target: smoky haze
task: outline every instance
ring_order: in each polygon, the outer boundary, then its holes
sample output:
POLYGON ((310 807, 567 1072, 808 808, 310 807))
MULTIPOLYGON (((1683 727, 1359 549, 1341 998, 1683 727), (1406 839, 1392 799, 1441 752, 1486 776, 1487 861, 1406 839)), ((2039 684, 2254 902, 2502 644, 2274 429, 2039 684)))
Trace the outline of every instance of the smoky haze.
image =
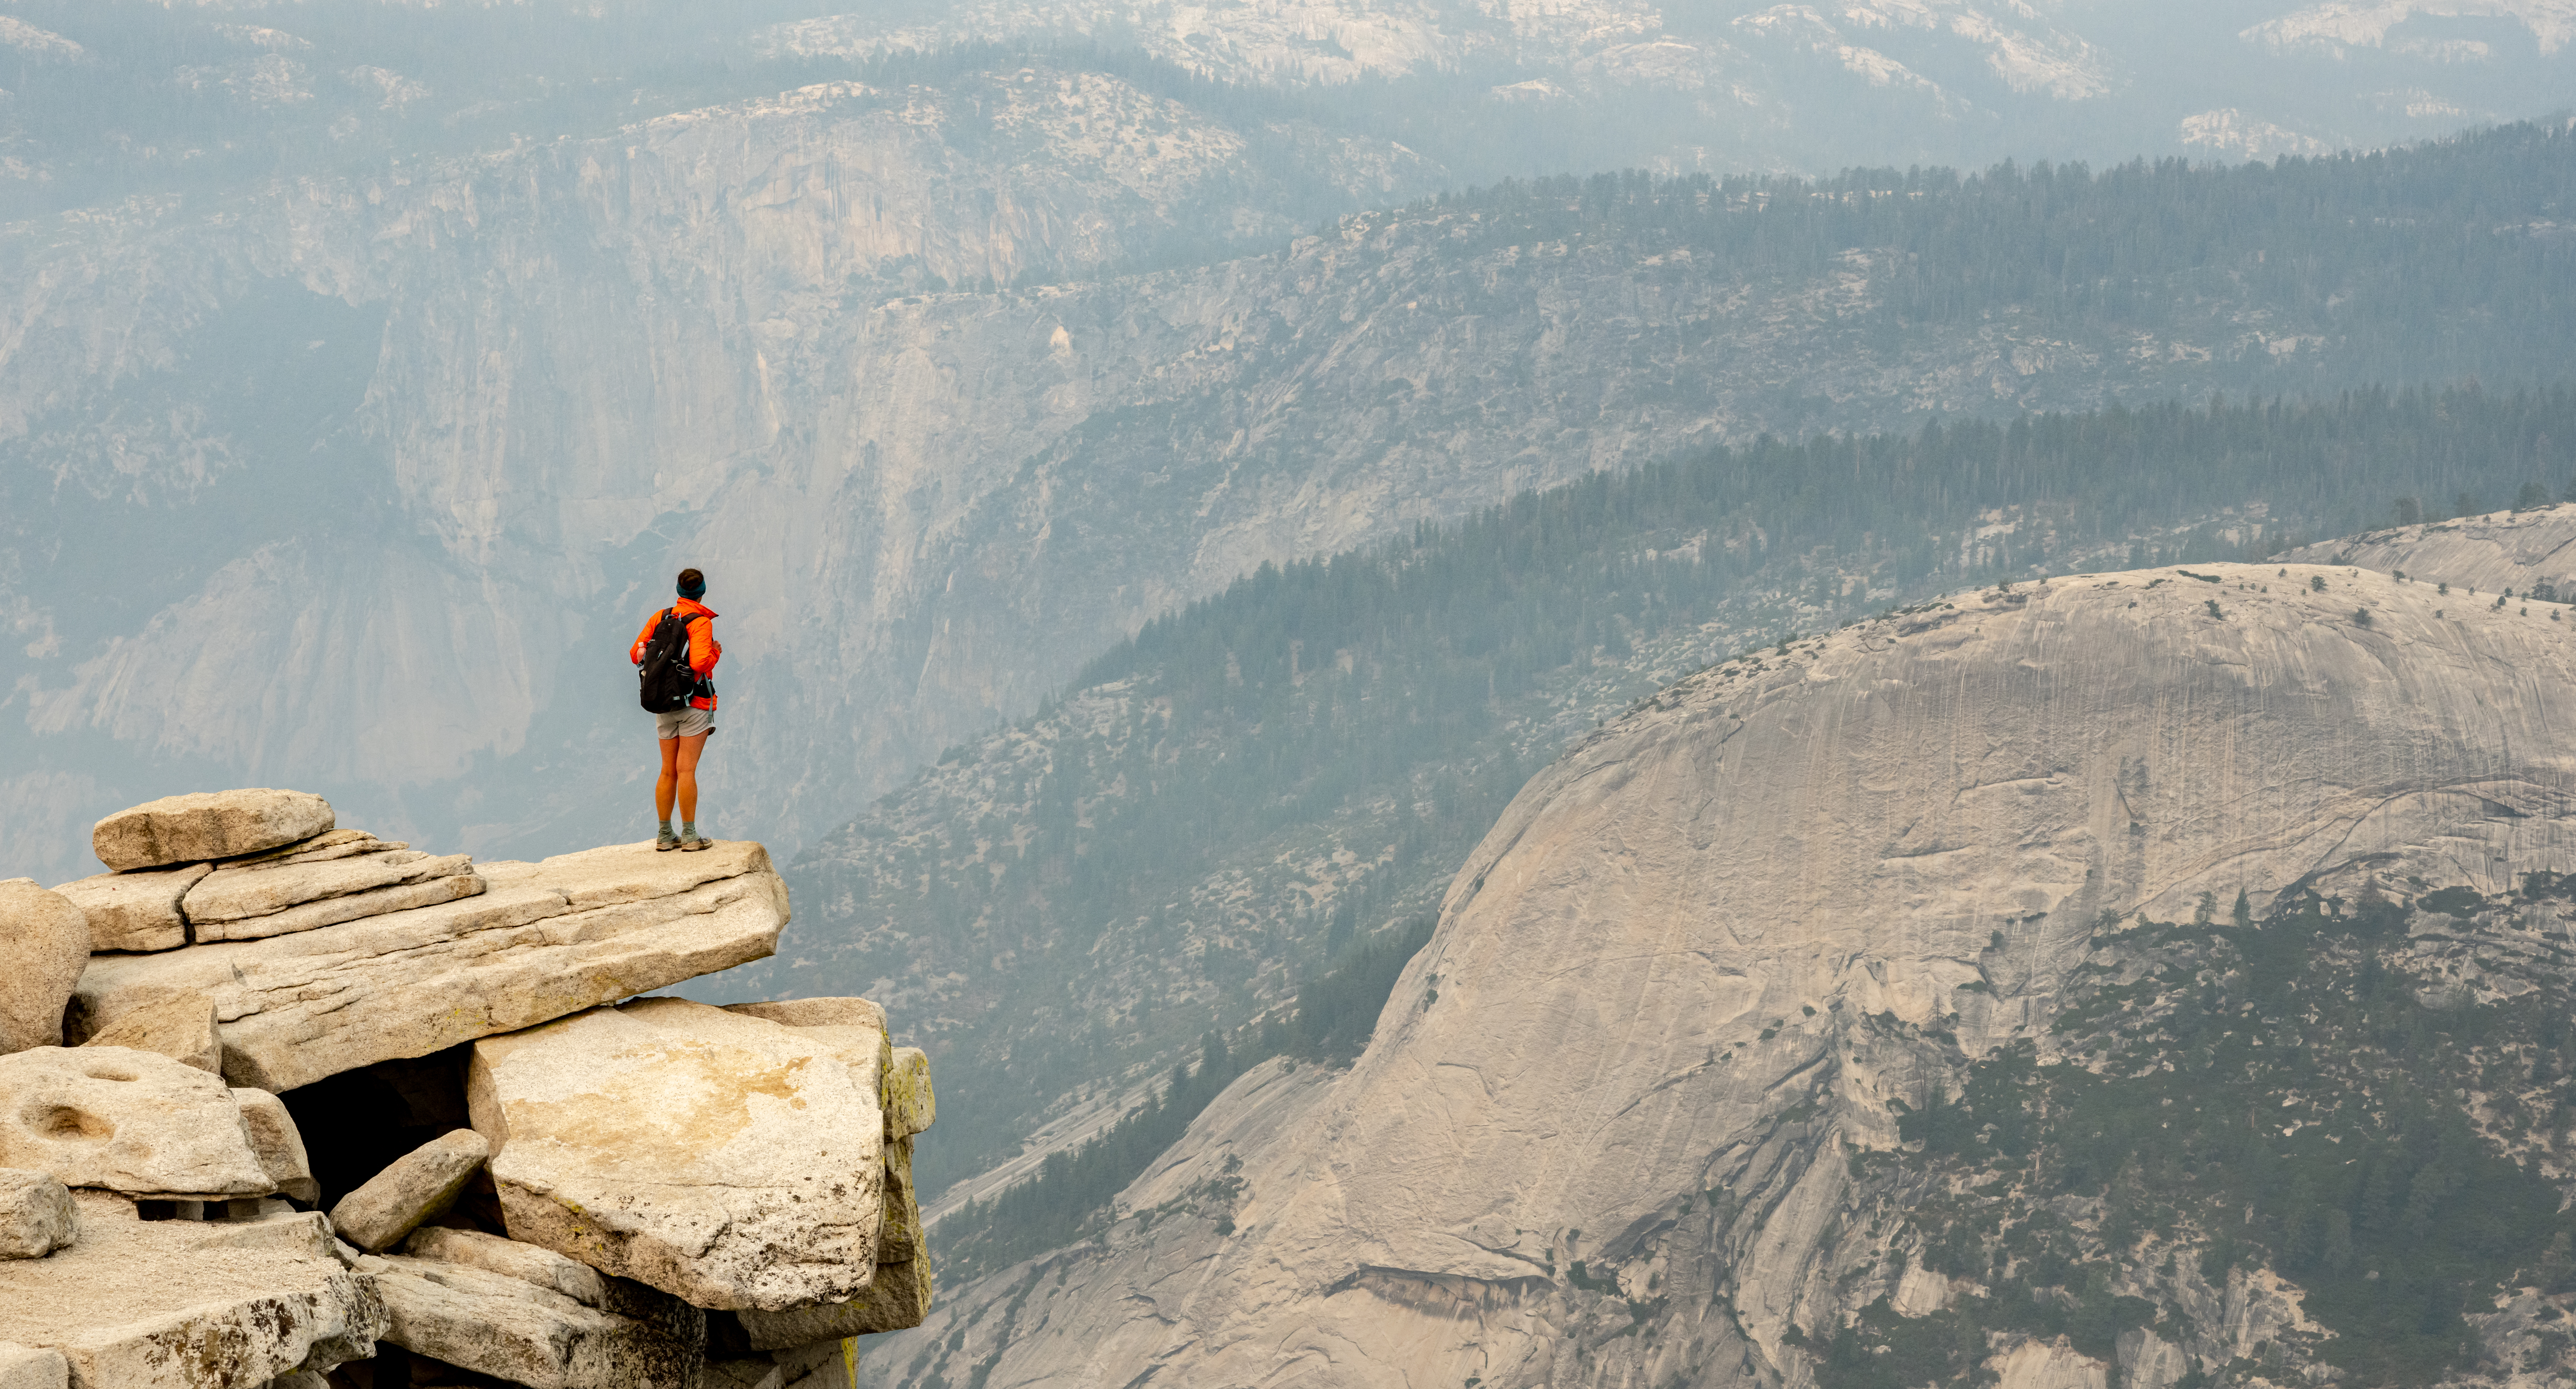
MULTIPOLYGON (((793 853, 966 736, 1022 713, 1141 622, 1251 570, 1465 516, 1522 488, 1670 457, 1706 442, 2230 389, 2303 391, 2514 373, 2547 344, 2463 335, 2355 344, 2314 285, 2210 308, 2148 363, 2092 305, 2075 319, 2000 287, 1998 326, 1925 325, 1870 376, 1821 385, 1815 373, 1901 270, 1863 239, 1795 259, 1658 261, 1645 240, 1548 269, 1492 241, 1454 254, 1395 218, 1333 220, 1510 180, 1635 168, 1654 176, 1829 175, 1844 167, 2297 155, 2429 136, 2551 108, 2566 84, 2554 11, 2354 18, 2291 7, 2250 27, 2240 6, 2127 6, 1994 22, 1957 6, 1878 12, 1587 4, 1504 20, 1463 5, 1198 13, 1066 4, 825 13, 812 6, 20 3, 1 47, 11 331, 0 387, 10 505, 11 711, 29 728, 2 766, 31 872, 81 872, 88 821, 150 792, 251 780, 318 788, 384 827, 493 854, 538 854, 628 833, 638 788, 621 645, 681 563, 706 567, 731 640, 723 755, 709 760, 710 817, 793 853)), ((2135 296, 2183 293, 2168 255, 2135 296)))

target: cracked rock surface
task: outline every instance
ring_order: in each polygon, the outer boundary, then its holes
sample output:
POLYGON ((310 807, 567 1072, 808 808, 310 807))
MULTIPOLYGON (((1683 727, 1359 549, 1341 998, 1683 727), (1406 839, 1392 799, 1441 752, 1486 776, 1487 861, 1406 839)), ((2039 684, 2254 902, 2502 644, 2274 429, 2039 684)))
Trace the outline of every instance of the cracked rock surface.
POLYGON ((198 991, 214 999, 230 1083, 278 1091, 383 1060, 425 1055, 474 1038, 510 1031, 765 956, 788 918, 786 894, 759 843, 726 840, 705 853, 656 855, 649 843, 595 849, 541 861, 481 865, 482 894, 258 940, 217 942, 159 954, 92 957, 73 1004, 73 1026, 87 1036, 126 1013, 176 992, 198 991))
POLYGON ((883 1195, 883 1112, 871 1077, 853 1074, 840 1047, 769 1020, 672 998, 655 998, 587 1012, 547 1026, 476 1043, 467 1086, 474 1128, 492 1143, 491 1170, 510 1235, 713 1309, 775 1309, 851 1299, 874 1281, 883 1195))

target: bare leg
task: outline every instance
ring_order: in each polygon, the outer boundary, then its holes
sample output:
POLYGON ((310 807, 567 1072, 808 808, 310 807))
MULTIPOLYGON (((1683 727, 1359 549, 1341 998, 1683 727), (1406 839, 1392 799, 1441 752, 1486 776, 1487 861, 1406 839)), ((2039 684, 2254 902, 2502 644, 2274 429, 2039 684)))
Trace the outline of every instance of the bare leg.
POLYGON ((694 823, 698 796, 696 768, 709 734, 702 733, 664 742, 667 764, 672 766, 676 781, 676 792, 680 818, 685 823, 694 823))
MULTIPOLYGON (((682 739, 659 739, 660 771, 655 794, 658 820, 667 823, 672 817, 675 793, 679 778, 677 758, 682 739)), ((693 773, 690 779, 690 798, 693 809, 695 793, 693 773)), ((693 754, 690 760, 693 768, 695 759, 693 754)))

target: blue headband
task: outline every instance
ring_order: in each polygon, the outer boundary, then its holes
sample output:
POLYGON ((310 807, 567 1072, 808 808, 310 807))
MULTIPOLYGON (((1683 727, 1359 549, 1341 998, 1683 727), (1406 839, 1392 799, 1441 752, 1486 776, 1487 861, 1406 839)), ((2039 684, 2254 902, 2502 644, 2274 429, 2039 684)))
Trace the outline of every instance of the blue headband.
POLYGON ((702 597, 706 590, 705 582, 702 578, 698 583, 693 586, 685 583, 679 585, 677 589, 678 596, 693 600, 702 597))

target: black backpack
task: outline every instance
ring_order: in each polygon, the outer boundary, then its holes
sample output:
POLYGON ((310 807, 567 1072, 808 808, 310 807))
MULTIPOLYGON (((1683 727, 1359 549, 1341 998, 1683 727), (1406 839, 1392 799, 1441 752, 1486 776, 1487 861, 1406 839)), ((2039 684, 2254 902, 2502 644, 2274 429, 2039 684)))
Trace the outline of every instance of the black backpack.
POLYGON ((646 646, 638 670, 641 705, 647 711, 658 714, 676 712, 689 706, 690 699, 700 693, 703 683, 688 662, 689 650, 688 624, 692 618, 680 615, 675 608, 663 611, 646 646))

